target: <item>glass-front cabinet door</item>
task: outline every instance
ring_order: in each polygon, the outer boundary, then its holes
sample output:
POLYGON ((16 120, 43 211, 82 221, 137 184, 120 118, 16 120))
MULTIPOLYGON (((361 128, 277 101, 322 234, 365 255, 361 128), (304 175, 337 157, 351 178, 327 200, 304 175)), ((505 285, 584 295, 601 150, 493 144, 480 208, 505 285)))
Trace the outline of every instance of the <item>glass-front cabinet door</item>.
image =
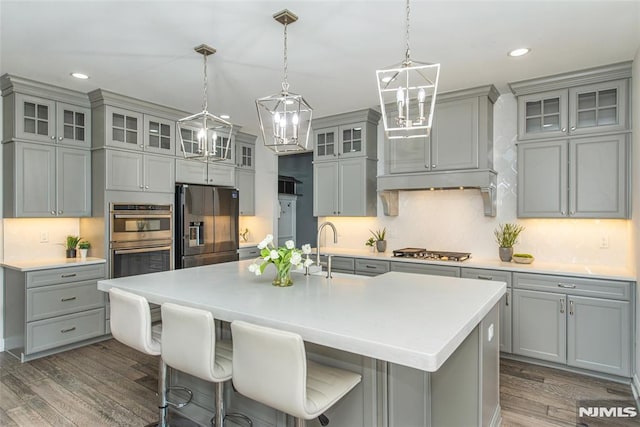
POLYGON ((627 79, 577 87, 569 89, 569 130, 571 134, 577 134, 608 131, 618 131, 627 129, 627 79))
POLYGON ((123 148, 140 151, 144 149, 143 140, 143 115, 139 113, 123 109, 107 106, 106 110, 107 118, 107 128, 106 143, 110 146, 117 146, 123 148))
POLYGON ((91 130, 91 114, 90 109, 73 105, 58 102, 56 105, 56 116, 57 138, 58 143, 82 147, 83 146, 88 148, 90 146, 91 130))
POLYGON ((174 132, 175 126, 175 122, 165 119, 159 118, 144 114, 144 150, 147 151, 161 154, 174 155, 175 149, 174 145, 175 137, 174 132))
POLYGON ((358 157, 363 155, 365 148, 364 141, 365 143, 365 129, 364 125, 349 125, 349 126, 340 126, 340 134, 341 138, 340 143, 340 150, 339 155, 343 157, 358 157))
POLYGON ((55 122, 55 101, 45 99, 21 94, 16 94, 16 138, 39 142, 55 142, 56 137, 55 122))
POLYGON ((568 95, 566 90, 559 90, 523 96, 518 98, 519 124, 519 137, 521 140, 528 139, 557 137, 566 135, 567 131, 567 99, 568 95))
POLYGON ((314 160, 328 160, 338 156, 338 128, 333 127, 331 128, 327 128, 314 130, 314 160))
POLYGON ((254 154, 255 144, 246 143, 240 142, 236 142, 236 166, 241 168, 248 169, 255 169, 254 158, 254 154))

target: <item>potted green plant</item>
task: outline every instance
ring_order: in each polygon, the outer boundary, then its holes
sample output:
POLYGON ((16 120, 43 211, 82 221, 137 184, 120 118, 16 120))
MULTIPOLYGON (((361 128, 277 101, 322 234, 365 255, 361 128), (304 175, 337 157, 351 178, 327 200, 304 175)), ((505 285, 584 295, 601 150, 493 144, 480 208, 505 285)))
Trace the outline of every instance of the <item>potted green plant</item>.
POLYGON ((65 241, 64 245, 66 249, 66 257, 69 258, 75 258, 76 256, 76 248, 78 244, 82 237, 69 235, 66 238, 66 243, 65 241))
POLYGON ((85 240, 84 241, 80 241, 78 244, 78 248, 80 252, 80 258, 82 259, 86 259, 88 251, 88 250, 91 246, 90 242, 89 242, 85 240))
POLYGON ((371 251, 374 252, 375 250, 375 246, 376 240, 372 237, 370 237, 365 243, 366 246, 371 247, 371 251))
POLYGON ((383 230, 378 229, 377 231, 370 230, 371 234, 372 234, 375 241, 376 250, 379 252, 385 252, 386 250, 387 243, 385 239, 386 235, 386 228, 381 229, 383 230))
POLYGON ((505 224, 500 224, 498 229, 494 231, 495 238, 499 246, 499 255, 501 260, 505 262, 510 262, 513 255, 513 246, 515 245, 520 234, 524 229, 524 227, 513 223, 507 223, 505 224))

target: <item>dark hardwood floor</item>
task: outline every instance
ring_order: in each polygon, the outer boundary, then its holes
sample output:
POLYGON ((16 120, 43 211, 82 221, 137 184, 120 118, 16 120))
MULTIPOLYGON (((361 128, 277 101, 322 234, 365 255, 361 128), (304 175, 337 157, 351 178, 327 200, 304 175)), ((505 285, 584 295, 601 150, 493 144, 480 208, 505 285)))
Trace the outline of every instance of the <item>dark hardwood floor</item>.
MULTIPOLYGON (((6 353, 0 353, 0 426, 142 426, 157 419, 155 394, 157 366, 156 358, 144 355, 113 340, 110 340, 22 364, 6 353)), ((576 426, 576 401, 582 399, 633 400, 630 386, 510 360, 501 361, 500 386, 503 426, 515 427, 576 426)), ((640 419, 610 419, 599 424, 590 422, 588 426, 639 426, 640 419)))

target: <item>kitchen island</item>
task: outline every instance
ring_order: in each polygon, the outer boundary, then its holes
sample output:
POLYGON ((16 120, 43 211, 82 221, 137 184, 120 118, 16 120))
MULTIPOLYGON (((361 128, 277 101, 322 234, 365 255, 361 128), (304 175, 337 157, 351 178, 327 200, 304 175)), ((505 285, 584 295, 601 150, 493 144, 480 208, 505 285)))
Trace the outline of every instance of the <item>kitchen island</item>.
MULTIPOLYGON (((97 288, 104 291, 116 287, 144 296, 152 303, 172 302, 211 311, 216 319, 228 322, 242 320, 297 333, 306 341, 309 356, 325 363, 359 372, 363 375, 363 382, 328 413, 332 426, 386 426, 498 425, 500 418, 498 398, 498 304, 506 289, 505 283, 394 272, 369 279, 345 275, 328 280, 322 276, 293 275, 294 285, 288 288, 272 287, 271 282, 274 271, 269 267, 263 276, 256 276, 248 271, 249 260, 215 265, 100 281, 97 288)), ((230 407, 246 413, 254 419, 254 425, 285 425, 286 417, 229 391, 230 407)), ((195 402, 206 409, 214 400, 203 397, 195 402)), ((213 389, 193 381, 197 392, 213 389)), ((189 380, 174 372, 172 382, 189 380)), ((187 415, 199 419, 207 419, 196 411, 187 415)))

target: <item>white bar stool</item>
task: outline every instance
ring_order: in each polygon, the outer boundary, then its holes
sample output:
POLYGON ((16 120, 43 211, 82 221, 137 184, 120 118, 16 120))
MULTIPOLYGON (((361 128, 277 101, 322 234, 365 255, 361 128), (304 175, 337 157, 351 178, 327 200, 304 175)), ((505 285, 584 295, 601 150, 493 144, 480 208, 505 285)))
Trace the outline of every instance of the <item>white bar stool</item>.
MULTIPOLYGON (((112 287, 109 291, 110 307, 110 321, 111 333, 116 340, 143 353, 153 356, 161 356, 161 343, 162 325, 152 325, 149 306, 146 298, 112 287)), ((166 365, 160 357, 158 379, 158 393, 159 421, 148 425, 152 426, 167 427, 167 405, 171 404, 177 407, 182 407, 191 401, 192 392, 184 387, 174 387, 187 392, 189 396, 188 401, 176 405, 166 400, 166 365)))
POLYGON ((242 420, 252 427, 252 421, 243 414, 235 413, 225 414, 224 399, 224 383, 232 378, 232 345, 230 340, 216 340, 214 317, 211 312, 170 303, 166 303, 161 305, 163 326, 162 335, 162 357, 168 366, 204 380, 215 384, 215 415, 210 422, 217 427, 223 427, 225 418, 235 421, 242 420))
POLYGON ((319 364, 307 359, 303 339, 297 334, 260 326, 241 321, 234 321, 231 325, 233 340, 233 383, 237 391, 252 399, 295 417, 295 427, 305 427, 305 421, 317 418, 324 427, 330 421, 322 414, 361 382, 361 375, 348 371, 319 364))

